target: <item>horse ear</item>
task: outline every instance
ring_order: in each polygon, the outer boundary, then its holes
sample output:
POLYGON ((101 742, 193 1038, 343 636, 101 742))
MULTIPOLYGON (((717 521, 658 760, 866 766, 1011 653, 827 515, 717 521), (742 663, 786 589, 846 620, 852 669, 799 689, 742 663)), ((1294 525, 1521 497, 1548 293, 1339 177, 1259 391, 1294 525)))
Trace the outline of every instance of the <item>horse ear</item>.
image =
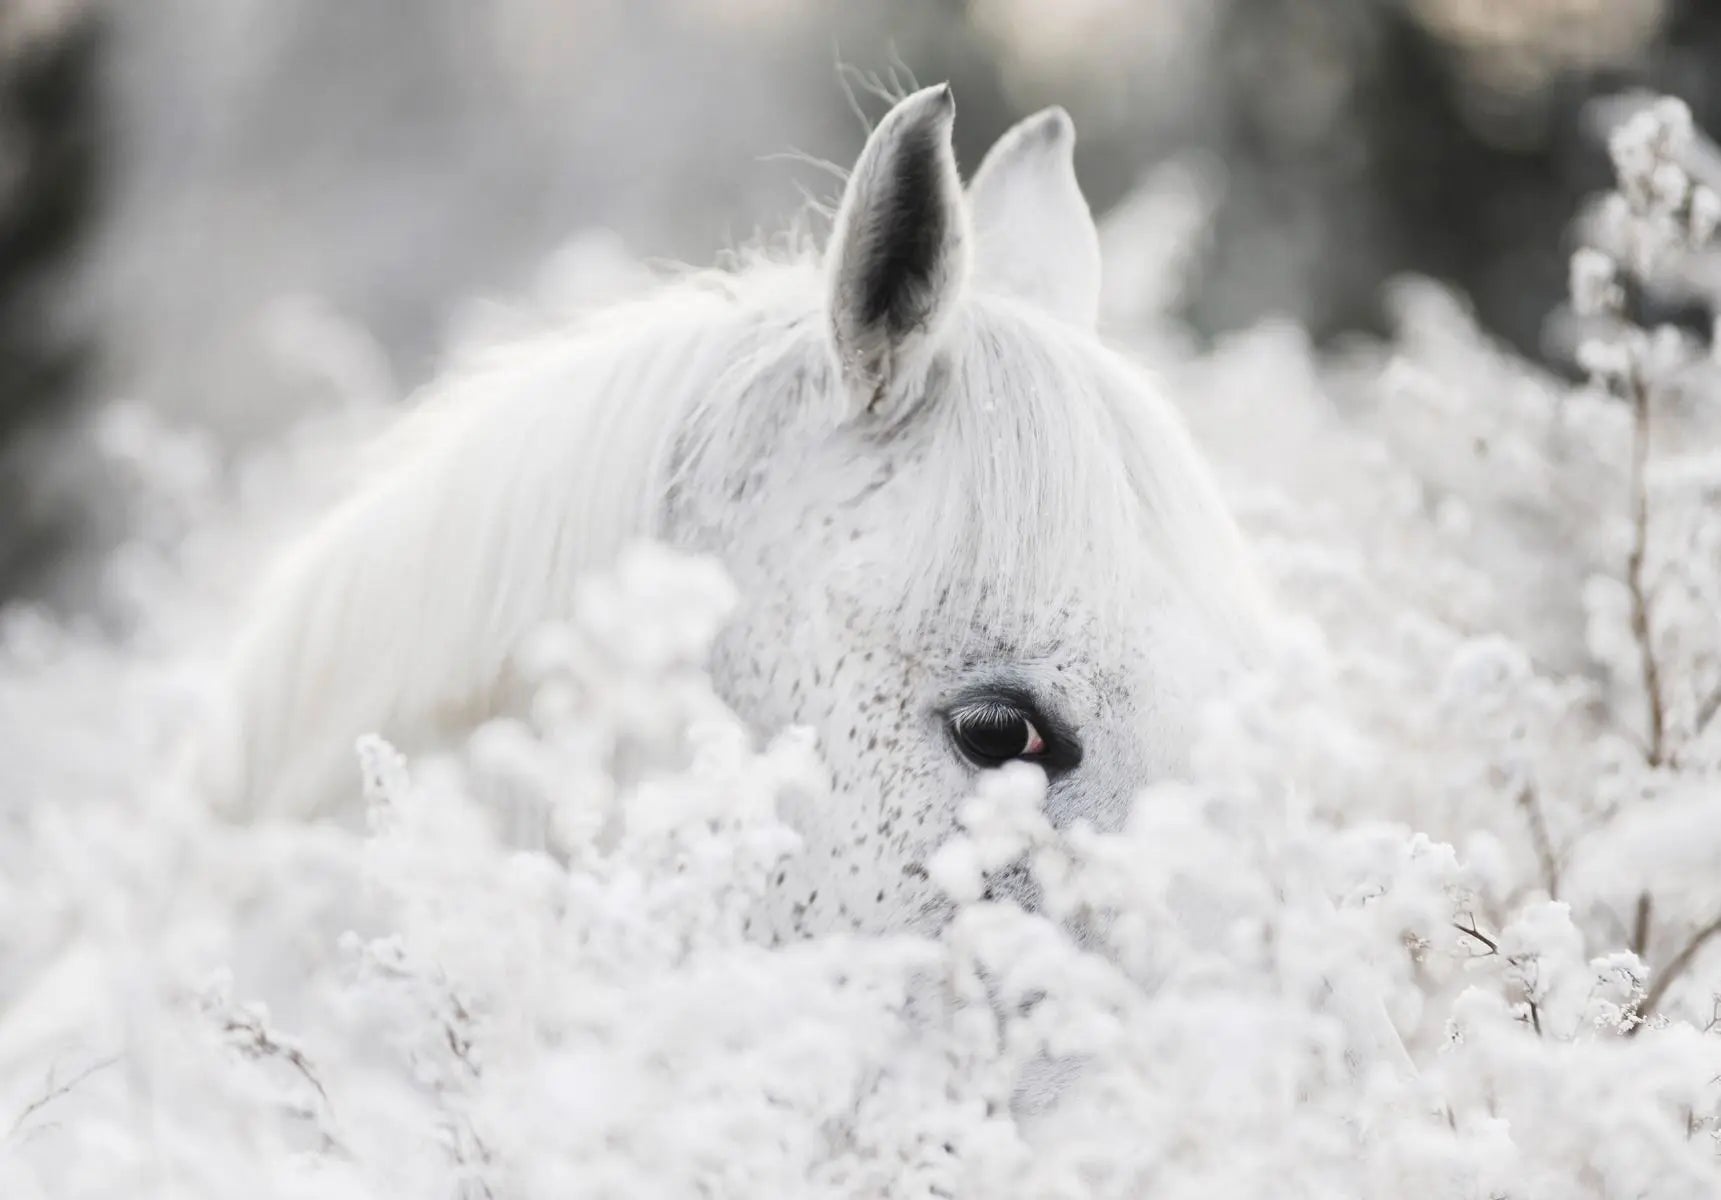
POLYGON ((827 253, 829 321, 851 415, 879 411, 902 381, 924 366, 963 286, 967 270, 967 217, 950 137, 955 105, 947 84, 916 91, 898 103, 872 133, 848 181, 827 253))
POLYGON ((1008 131, 990 150, 969 187, 969 206, 977 240, 975 286, 1028 299, 1072 323, 1091 328, 1097 323, 1100 286, 1100 252, 1097 230, 1073 171, 1074 129, 1071 119, 1061 107, 1051 107, 1025 119, 1008 131))

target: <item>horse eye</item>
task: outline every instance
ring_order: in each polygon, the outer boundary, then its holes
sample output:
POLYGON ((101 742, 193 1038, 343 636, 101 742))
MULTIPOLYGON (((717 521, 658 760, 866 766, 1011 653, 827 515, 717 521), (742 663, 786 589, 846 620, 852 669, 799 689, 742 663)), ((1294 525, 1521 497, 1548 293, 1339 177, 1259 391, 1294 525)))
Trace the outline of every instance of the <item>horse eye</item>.
POLYGON ((972 704, 952 712, 948 719, 951 734, 958 747, 975 764, 984 767, 994 767, 1015 759, 1036 760, 1047 752, 1047 744, 1039 729, 1024 711, 1008 703, 992 700, 972 704))

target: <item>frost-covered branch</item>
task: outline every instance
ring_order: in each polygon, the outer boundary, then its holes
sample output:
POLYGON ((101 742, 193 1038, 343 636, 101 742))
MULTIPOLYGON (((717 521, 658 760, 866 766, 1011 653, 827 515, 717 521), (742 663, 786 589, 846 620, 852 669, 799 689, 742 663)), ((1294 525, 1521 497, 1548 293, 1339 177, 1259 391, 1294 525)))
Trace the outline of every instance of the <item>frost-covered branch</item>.
POLYGON ((1646 1020, 1656 1012, 1667 992, 1688 970, 1698 955, 1709 942, 1721 933, 1721 918, 1718 918, 1695 932, 1687 942, 1660 970, 1649 988, 1640 1008, 1641 1017, 1646 1020))
POLYGON ((1645 707, 1646 757, 1652 768, 1668 760, 1667 695, 1653 611, 1649 564, 1651 522, 1649 478, 1658 387, 1683 361, 1682 341, 1670 327, 1649 331, 1639 328, 1628 314, 1628 292, 1655 288, 1671 260, 1707 245, 1721 222, 1721 196, 1691 178, 1686 165, 1696 141, 1689 110, 1678 100, 1664 99, 1634 114, 1612 133, 1609 145, 1619 185, 1603 202, 1597 235, 1602 245, 1581 247, 1571 260, 1570 291, 1574 313, 1602 325, 1599 333, 1579 346, 1579 358, 1599 385, 1619 396, 1629 408, 1631 428, 1627 477, 1630 535, 1626 574, 1632 636, 1636 646, 1645 707))
POLYGON ((1453 921, 1453 927, 1482 946, 1488 955, 1498 954, 1498 945, 1496 941, 1478 930, 1475 925, 1473 917, 1468 925, 1453 921))
POLYGON ((85 1080, 96 1073, 114 1065, 119 1059, 115 1056, 109 1056, 93 1063, 62 1083, 55 1084, 51 1075, 44 1093, 25 1105, 15 1118, 7 1132, 6 1141, 20 1135, 29 1119, 55 1101, 69 1094, 85 1080))
POLYGON ((247 1012, 228 1018, 220 1028, 233 1047, 250 1059, 278 1059, 286 1063, 307 1083, 313 1088, 326 1105, 329 1098, 326 1090, 301 1050, 281 1040, 267 1029, 259 1013, 247 1012))
POLYGON ((1631 602, 1631 629, 1638 648, 1643 688, 1646 700, 1648 739, 1646 756, 1651 766, 1660 766, 1666 754, 1666 721, 1661 670, 1652 627, 1649 590, 1646 578, 1646 559, 1649 540, 1649 502, 1647 476, 1651 445, 1651 393, 1640 364, 1634 363, 1626 378, 1625 389, 1632 410, 1632 437, 1629 480, 1632 537, 1627 566, 1627 579, 1631 602))
POLYGON ((1558 899, 1560 887, 1560 860, 1555 850, 1536 788, 1527 783, 1519 792, 1517 798, 1518 805, 1524 810, 1537 856, 1540 863, 1544 886, 1550 898, 1558 899))

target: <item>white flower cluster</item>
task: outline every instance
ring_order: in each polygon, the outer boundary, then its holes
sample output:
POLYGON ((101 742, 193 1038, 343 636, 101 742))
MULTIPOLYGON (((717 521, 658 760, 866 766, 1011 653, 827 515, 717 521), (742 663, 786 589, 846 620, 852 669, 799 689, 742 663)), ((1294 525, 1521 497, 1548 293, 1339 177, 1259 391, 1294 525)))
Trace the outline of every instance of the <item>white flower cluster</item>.
POLYGON ((1577 361, 1599 385, 1627 394, 1671 380, 1697 360, 1687 338, 1673 326, 1642 330, 1626 318, 1631 289, 1654 291, 1665 286, 1668 270, 1711 242, 1721 224, 1721 197, 1709 186, 1692 178, 1691 165, 1700 149, 1688 107, 1675 98, 1664 98, 1641 108, 1619 124, 1608 139, 1618 187, 1603 197, 1588 231, 1594 244, 1580 246, 1571 257, 1569 283, 1572 312, 1589 325, 1576 350, 1577 361))
POLYGON ((1609 137, 1609 150, 1618 181, 1617 191, 1604 201, 1600 217, 1600 235, 1621 253, 1622 261, 1639 277, 1651 277, 1667 259, 1689 245, 1707 243, 1721 223, 1721 199, 1710 187, 1692 181, 1689 162, 1697 142, 1689 108, 1681 101, 1667 96, 1645 107, 1621 123, 1609 137))
POLYGON ((1580 316, 1589 317, 1611 314, 1618 311, 1625 299, 1618 280, 1616 264, 1610 256, 1592 247, 1580 247, 1571 257, 1569 288, 1574 309, 1580 316))

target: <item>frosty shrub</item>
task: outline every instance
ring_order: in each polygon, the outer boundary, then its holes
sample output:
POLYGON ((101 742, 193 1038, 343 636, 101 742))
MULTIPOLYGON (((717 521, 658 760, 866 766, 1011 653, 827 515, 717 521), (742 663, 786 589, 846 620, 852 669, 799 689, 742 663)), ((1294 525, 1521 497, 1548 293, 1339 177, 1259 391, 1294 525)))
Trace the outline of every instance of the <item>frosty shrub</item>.
POLYGON ((713 565, 640 544, 519 653, 530 707, 477 729, 456 752, 409 761, 375 737, 357 747, 363 826, 223 823, 192 800, 175 765, 182 735, 211 717, 209 649, 231 614, 230 581, 317 491, 336 447, 376 420, 370 408, 325 415, 259 460, 233 465, 138 409, 109 410, 89 443, 145 516, 109 571, 92 617, 13 609, 0 620, 0 1192, 10 1197, 1452 1197, 1711 1197, 1719 1193, 1721 842, 1721 477, 1714 369, 1683 337, 1634 324, 1635 296, 1700 260, 1715 226, 1715 195, 1692 177, 1700 139, 1676 104, 1634 115, 1614 136, 1620 188, 1595 211, 1573 262, 1573 319, 1593 381, 1574 389, 1488 343, 1454 299, 1425 282, 1402 285, 1392 344, 1323 363, 1294 329, 1268 326, 1195 356, 1159 311, 1191 256, 1142 212, 1196 213, 1208 188, 1162 173, 1107 237, 1119 278, 1140 279, 1112 316, 1173 381, 1223 475, 1283 609, 1271 661, 1206 718, 1192 782, 1149 789, 1120 833, 1050 826, 1036 768, 987 772, 929 872, 957 909, 943 933, 762 943, 749 921, 801 848, 777 809, 825 788, 816 746, 791 729, 760 745, 715 696, 702 662, 735 597, 713 565), (985 873, 1026 859, 1045 899, 1034 914, 983 899, 985 873))

